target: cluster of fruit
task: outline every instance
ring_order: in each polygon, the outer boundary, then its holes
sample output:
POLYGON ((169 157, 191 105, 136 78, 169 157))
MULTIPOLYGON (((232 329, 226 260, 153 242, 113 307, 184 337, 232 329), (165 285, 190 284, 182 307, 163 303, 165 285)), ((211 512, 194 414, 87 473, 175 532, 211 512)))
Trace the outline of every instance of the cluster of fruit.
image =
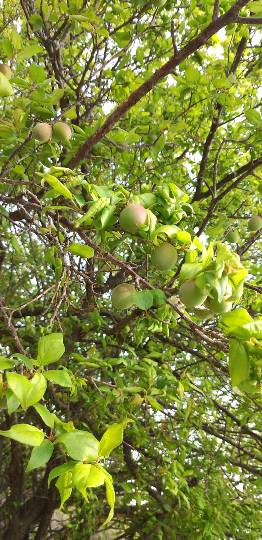
MULTIPOLYGON (((147 211, 140 203, 130 203, 124 208, 120 214, 119 221, 121 228, 128 233, 135 234, 147 223, 147 211)), ((175 267, 177 260, 177 250, 173 245, 167 242, 164 242, 155 247, 151 256, 151 262, 159 271, 167 271, 172 269, 175 267)), ((113 289, 111 298, 113 307, 118 310, 129 309, 133 304, 133 298, 136 291, 134 285, 127 283, 122 283, 113 289)))
POLYGON ((8 97, 12 95, 13 94, 13 90, 12 86, 9 81, 12 75, 12 71, 8 64, 0 64, 0 97, 8 97))
MULTIPOLYGON (((182 268, 178 294, 181 302, 191 311, 201 319, 207 319, 215 315, 224 313, 231 310, 233 303, 239 300, 243 292, 243 282, 246 275, 246 270, 241 264, 239 256, 233 253, 224 245, 218 242, 209 248, 209 262, 198 262, 186 263, 182 268)), ((130 203, 122 211, 119 218, 120 225, 123 230, 135 235, 142 228, 147 225, 147 211, 141 204, 130 203)), ((151 262, 154 267, 162 272, 174 269, 177 262, 177 250, 170 242, 163 242, 154 248, 151 255, 151 262)), ((123 283, 113 288, 111 298, 113 307, 119 310, 128 309, 134 305, 135 285, 128 283, 123 283)), ((254 215, 249 221, 248 228, 252 231, 258 230, 262 224, 262 218, 254 215)))
MULTIPOLYGON (((59 142, 65 143, 71 139, 72 135, 72 131, 69 125, 64 122, 58 121, 52 126, 47 123, 37 123, 32 130, 32 137, 41 143, 45 143, 49 141, 53 138, 59 142)), ((13 93, 13 89, 9 81, 12 76, 12 70, 8 64, 0 64, 0 97, 10 97, 13 93)))
POLYGON ((63 143, 69 141, 72 136, 72 131, 69 125, 61 121, 57 121, 53 126, 47 123, 37 123, 34 127, 32 131, 32 135, 34 139, 43 144, 49 141, 53 138, 58 141, 63 143))
MULTIPOLYGON (((249 219, 248 224, 248 230, 251 232, 255 232, 261 228, 262 226, 262 217, 254 215, 249 219)), ((238 231, 236 230, 230 230, 226 237, 226 240, 231 243, 239 243, 240 241, 240 236, 238 231)), ((262 188, 262 184, 261 183, 261 188, 262 188)), ((262 189, 261 190, 262 193, 262 189)))

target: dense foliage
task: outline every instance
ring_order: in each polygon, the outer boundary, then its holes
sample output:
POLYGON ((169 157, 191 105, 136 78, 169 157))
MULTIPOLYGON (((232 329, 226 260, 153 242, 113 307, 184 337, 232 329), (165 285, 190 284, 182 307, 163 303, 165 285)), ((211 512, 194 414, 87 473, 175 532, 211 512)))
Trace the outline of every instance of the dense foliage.
POLYGON ((262 178, 260 93, 261 59, 258 24, 262 21, 262 2, 242 0, 151 0, 2 0, 0 22, 0 230, 0 417, 1 487, 0 535, 3 540, 60 539, 85 540, 102 530, 101 538, 154 540, 246 539, 260 539, 259 496, 261 489, 261 400, 260 385, 262 352, 261 283, 261 206, 262 178))

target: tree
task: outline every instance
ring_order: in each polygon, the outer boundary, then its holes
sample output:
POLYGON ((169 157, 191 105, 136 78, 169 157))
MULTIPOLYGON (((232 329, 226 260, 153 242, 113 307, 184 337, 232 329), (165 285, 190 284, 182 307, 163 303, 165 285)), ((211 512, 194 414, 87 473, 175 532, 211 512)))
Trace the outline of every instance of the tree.
POLYGON ((261 2, 242 0, 171 1, 161 0, 90 1, 82 0, 16 0, 3 3, 1 16, 0 121, 0 192, 1 236, 0 243, 1 427, 1 536, 4 540, 51 539, 85 540, 98 531, 119 539, 259 539, 259 489, 261 485, 260 380, 262 351, 261 280, 261 137, 259 82, 262 55, 258 45, 258 27, 262 19, 261 2))

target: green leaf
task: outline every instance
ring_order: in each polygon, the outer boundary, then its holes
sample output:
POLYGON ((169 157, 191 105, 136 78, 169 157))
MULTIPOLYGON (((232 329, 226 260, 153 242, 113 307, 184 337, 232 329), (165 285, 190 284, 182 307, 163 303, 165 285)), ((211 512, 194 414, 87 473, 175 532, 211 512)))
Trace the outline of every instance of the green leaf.
POLYGON ((108 207, 110 203, 110 199, 106 197, 102 197, 92 203, 88 211, 80 218, 76 221, 76 225, 79 226, 83 224, 84 223, 91 224, 94 218, 100 211, 106 207, 108 207))
POLYGON ((90 473, 91 465, 89 464, 77 463, 74 468, 73 470, 72 479, 73 486, 81 493, 83 497, 87 500, 86 490, 87 484, 87 480, 90 473))
POLYGON ((252 317, 249 314, 246 309, 241 308, 234 310, 234 311, 223 314, 220 319, 222 323, 228 327, 227 332, 230 333, 230 329, 236 327, 242 326, 243 324, 248 323, 252 321, 252 317))
POLYGON ((41 417, 43 421, 48 427, 53 428, 56 419, 56 415, 55 414, 50 412, 45 406, 39 403, 38 403, 34 405, 34 408, 39 415, 41 417))
POLYGON ((50 486, 51 481, 56 478, 65 473, 65 472, 72 471, 75 466, 75 462, 71 461, 67 462, 54 468, 50 471, 48 479, 48 486, 50 486))
POLYGON ((108 457, 112 451, 117 447, 122 444, 123 440, 123 435, 124 429, 128 423, 133 421, 131 419, 127 419, 122 422, 113 424, 108 428, 102 437, 99 443, 98 454, 99 456, 108 457))
POLYGON ((91 488, 94 487, 98 487, 101 485, 103 485, 105 480, 104 469, 98 465, 91 465, 90 470, 90 472, 87 478, 87 481, 86 486, 91 488))
POLYGON ((148 396, 147 399, 151 406, 154 410, 162 411, 163 410, 163 406, 160 404, 158 402, 154 397, 150 396, 148 396))
POLYGON ((229 370, 231 378, 232 386, 238 386, 241 382, 246 380, 249 376, 250 367, 248 355, 244 345, 237 340, 233 339, 230 340, 229 359, 229 370))
POLYGON ((61 88, 56 88, 49 97, 49 102, 53 105, 54 105, 59 102, 61 98, 62 98, 64 94, 64 90, 61 88))
POLYGON ((255 337, 257 339, 262 339, 262 319, 258 320, 253 320, 252 322, 246 323, 241 327, 241 337, 247 338, 251 337, 255 337))
POLYGON ((10 415, 17 410, 20 406, 20 402, 12 391, 12 390, 8 388, 6 391, 7 410, 9 415, 10 415))
POLYGON ((72 471, 68 471, 63 474, 63 475, 59 476, 59 477, 55 485, 57 488, 59 492, 60 496, 60 509, 62 508, 64 504, 69 498, 72 492, 72 471))
POLYGON ((43 366, 57 361, 61 358, 65 351, 63 340, 63 333, 51 333, 51 334, 44 336, 39 339, 38 346, 38 350, 37 359, 38 365, 43 366))
POLYGON ((58 193, 64 196, 65 198, 73 200, 73 196, 72 194, 66 186, 57 178, 56 177, 49 174, 46 174, 44 177, 44 181, 45 181, 58 193))
POLYGON ((29 21, 30 23, 35 30, 37 30, 41 29, 43 25, 43 21, 41 16, 37 14, 32 14, 31 16, 30 14, 29 21))
POLYGON ((153 304, 155 307, 159 307, 165 304, 166 302, 166 296, 164 292, 160 289, 155 289, 151 291, 151 293, 153 297, 153 304))
POLYGON ((17 359, 26 366, 29 370, 33 369, 33 363, 31 359, 20 353, 14 353, 13 355, 12 353, 12 358, 13 358, 17 359))
POLYGON ((44 68, 33 63, 29 68, 29 75, 32 81, 36 83, 40 83, 46 80, 46 73, 44 68))
POLYGON ((143 290, 141 291, 136 291, 133 296, 133 299, 134 303, 139 309, 144 310, 148 310, 153 304, 153 294, 148 290, 143 290))
POLYGON ((98 440, 90 433, 86 431, 76 430, 75 431, 63 434, 56 439, 56 443, 61 443, 65 448, 68 455, 73 459, 79 461, 95 461, 98 456, 98 440))
POLYGON ((0 356, 0 370, 9 369, 14 367, 16 363, 15 361, 7 358, 3 356, 0 356))
POLYGON ((5 431, 0 431, 0 435, 17 441, 24 444, 32 446, 40 446, 44 438, 44 433, 40 430, 34 426, 28 424, 24 424, 20 423, 22 424, 17 424, 12 426, 9 430, 5 431))
POLYGON ((194 67, 192 66, 188 66, 185 71, 185 75, 187 83, 192 84, 193 84, 198 82, 201 76, 200 72, 194 67))
POLYGON ((62 369, 64 370, 49 370, 44 372, 44 375, 46 379, 54 383, 63 387, 70 387, 72 386, 72 382, 71 378, 69 374, 66 370, 62 369))
POLYGON ((106 494, 106 498, 109 506, 110 507, 110 511, 107 518, 103 524, 104 527, 108 522, 110 522, 111 521, 114 515, 115 495, 114 487, 111 479, 107 477, 106 479, 105 477, 106 494))
POLYGON ((92 258, 94 255, 94 249, 91 247, 87 245, 73 243, 69 245, 68 251, 71 253, 75 255, 77 255, 84 258, 92 258))
POLYGON ((26 468, 26 472, 29 472, 34 469, 44 466, 50 459, 52 455, 54 448, 54 446, 51 441, 47 440, 43 440, 43 441, 40 446, 35 447, 32 451, 29 462, 28 463, 26 468))
POLYGON ((162 133, 161 135, 157 140, 153 147, 156 152, 157 153, 163 150, 163 149, 165 145, 165 137, 162 133))
POLYGON ((43 396, 46 390, 46 381, 43 375, 37 372, 30 381, 24 376, 20 374, 8 372, 6 376, 7 376, 7 381, 9 386, 19 401, 21 405, 24 410, 38 402, 43 396))
POLYGON ((42 52, 42 48, 39 44, 35 43, 27 46, 21 50, 21 51, 17 56, 16 58, 17 62, 22 62, 20 61, 26 60, 39 53, 42 52))
POLYGON ((190 244, 191 242, 191 236, 189 232, 181 230, 178 230, 177 233, 177 238, 178 242, 182 243, 183 244, 190 244))
POLYGON ((179 277, 181 282, 183 282, 189 279, 191 279, 198 275, 202 270, 202 264, 200 263, 186 263, 182 265, 181 271, 179 277))

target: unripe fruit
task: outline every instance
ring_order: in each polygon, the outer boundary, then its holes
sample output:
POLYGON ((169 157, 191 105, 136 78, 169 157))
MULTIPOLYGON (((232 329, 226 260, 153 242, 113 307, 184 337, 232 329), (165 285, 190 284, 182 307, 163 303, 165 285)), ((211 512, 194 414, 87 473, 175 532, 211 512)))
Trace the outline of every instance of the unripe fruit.
POLYGON ((209 297, 205 302, 205 306, 209 309, 215 314, 222 314, 231 310, 232 308, 232 302, 230 302, 223 298, 221 302, 218 302, 218 300, 217 295, 213 298, 209 297))
POLYGON ((248 227, 249 231, 254 232, 255 232, 262 227, 262 218, 259 216, 252 216, 248 222, 248 227))
POLYGON ((0 71, 8 80, 10 79, 12 75, 12 71, 10 67, 8 66, 10 65, 4 64, 0 64, 0 71))
POLYGON ((207 294, 202 290, 198 287, 196 285, 194 280, 187 280, 183 283, 182 283, 179 289, 179 296, 182 303, 187 307, 193 308, 194 307, 201 305, 206 299, 207 298, 207 294))
POLYGON ((32 131, 32 134, 33 138, 42 143, 46 143, 47 142, 51 139, 52 135, 52 127, 47 123, 37 123, 34 127, 32 131))
POLYGON ((227 235, 226 240, 231 243, 238 243, 240 240, 240 236, 237 230, 231 230, 227 235))
POLYGON ((0 71, 0 97, 8 97, 12 95, 13 95, 13 89, 6 76, 1 73, 0 71))
POLYGON ((121 310, 130 308, 133 304, 133 296, 135 292, 135 288, 132 284, 122 283, 114 288, 112 292, 111 299, 113 307, 118 310, 121 310))
POLYGON ((151 258, 152 264, 158 268, 159 270, 166 271, 174 268, 176 264, 177 260, 177 251, 175 247, 168 242, 164 242, 155 248, 152 254, 151 258))
POLYGON ((143 206, 138 203, 131 203, 121 211, 119 219, 120 226, 127 232, 134 234, 145 224, 147 218, 147 214, 146 210, 143 206))
POLYGON ((69 141, 71 139, 72 135, 72 131, 69 125, 64 122, 59 122, 56 122, 53 127, 53 134, 56 139, 63 142, 65 141, 69 141))

